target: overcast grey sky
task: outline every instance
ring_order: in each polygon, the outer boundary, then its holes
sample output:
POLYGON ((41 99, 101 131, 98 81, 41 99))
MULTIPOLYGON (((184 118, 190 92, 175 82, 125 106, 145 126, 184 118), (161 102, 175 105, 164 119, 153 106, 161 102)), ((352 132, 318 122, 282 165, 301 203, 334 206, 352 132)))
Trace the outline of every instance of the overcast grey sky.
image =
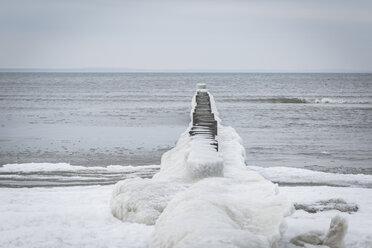
POLYGON ((372 1, 368 0, 343 1, 327 0, 260 1, 198 0, 133 1, 69 0, 0 0, 0 68, 132 68, 150 70, 187 70, 254 71, 319 71, 372 72, 372 1))

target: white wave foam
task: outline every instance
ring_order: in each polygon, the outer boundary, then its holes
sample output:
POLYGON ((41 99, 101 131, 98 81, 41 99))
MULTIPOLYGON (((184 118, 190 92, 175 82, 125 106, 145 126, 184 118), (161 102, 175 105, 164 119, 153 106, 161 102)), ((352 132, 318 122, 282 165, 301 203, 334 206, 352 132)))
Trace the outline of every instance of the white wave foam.
POLYGON ((315 98, 314 103, 320 103, 327 104, 325 103, 340 104, 347 103, 346 101, 338 99, 324 98, 320 98, 322 99, 316 99, 315 98))
POLYGON ((306 102, 310 103, 325 104, 370 104, 371 102, 371 101, 359 99, 355 99, 335 98, 324 97, 324 98, 307 99, 306 102))

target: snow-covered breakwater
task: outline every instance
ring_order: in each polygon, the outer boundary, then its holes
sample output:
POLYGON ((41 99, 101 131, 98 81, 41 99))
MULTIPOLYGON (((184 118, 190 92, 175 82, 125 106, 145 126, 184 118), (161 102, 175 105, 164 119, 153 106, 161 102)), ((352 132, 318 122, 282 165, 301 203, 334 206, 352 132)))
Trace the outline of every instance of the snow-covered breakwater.
POLYGON ((191 177, 195 179, 200 178, 204 178, 210 176, 223 176, 223 160, 221 156, 218 152, 218 142, 216 139, 218 123, 215 117, 216 107, 213 108, 210 100, 210 94, 204 89, 205 85, 198 85, 202 88, 197 91, 192 101, 191 120, 189 130, 190 137, 189 150, 186 163, 187 167, 187 171, 191 177))
MULTIPOLYGON (((190 135, 193 124, 191 119, 189 127, 180 137, 175 147, 162 156, 160 171, 151 179, 131 179, 118 182, 114 189, 111 201, 111 207, 113 215, 124 221, 141 223, 155 226, 150 242, 150 247, 271 247, 277 247, 278 241, 285 229, 284 218, 293 212, 293 205, 279 191, 278 186, 265 179, 256 172, 248 169, 245 164, 245 151, 240 137, 232 127, 222 126, 213 97, 208 91, 210 102, 210 107, 217 123, 217 134, 215 138, 218 143, 218 152, 207 142, 200 137, 196 139, 190 135)), ((196 105, 196 94, 192 102, 192 114, 196 105)))

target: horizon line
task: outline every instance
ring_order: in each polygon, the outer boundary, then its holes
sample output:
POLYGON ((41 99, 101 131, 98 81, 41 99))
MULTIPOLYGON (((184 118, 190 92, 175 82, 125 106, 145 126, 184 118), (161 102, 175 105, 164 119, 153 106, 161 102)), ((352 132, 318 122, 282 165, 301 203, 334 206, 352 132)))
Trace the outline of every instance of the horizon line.
POLYGON ((45 72, 76 73, 140 73, 331 73, 364 74, 368 74, 372 73, 372 71, 351 71, 339 69, 329 70, 302 70, 304 71, 296 70, 263 70, 255 69, 257 70, 239 69, 234 70, 216 69, 148 69, 126 68, 86 67, 88 68, 81 67, 83 68, 20 68, 0 68, 0 72, 45 72))

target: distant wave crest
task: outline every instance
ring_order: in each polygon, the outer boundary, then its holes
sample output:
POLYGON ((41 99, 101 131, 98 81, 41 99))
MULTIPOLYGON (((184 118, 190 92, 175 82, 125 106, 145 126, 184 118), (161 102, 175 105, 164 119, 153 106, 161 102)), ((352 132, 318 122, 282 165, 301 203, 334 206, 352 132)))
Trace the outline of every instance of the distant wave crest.
POLYGON ((362 100, 355 98, 350 99, 340 98, 330 98, 326 97, 324 98, 318 98, 310 100, 308 100, 308 102, 313 103, 333 104, 371 104, 371 101, 366 100, 362 100))
POLYGON ((302 98, 291 98, 283 97, 280 97, 276 98, 237 98, 225 99, 222 101, 231 102, 248 102, 267 103, 307 103, 307 100, 302 98))
POLYGON ((329 97, 321 98, 312 98, 290 97, 282 97, 266 98, 262 97, 264 98, 229 98, 223 99, 223 101, 228 102, 242 102, 263 103, 279 103, 300 104, 371 104, 372 102, 367 100, 350 99, 346 99, 328 98, 329 97))

